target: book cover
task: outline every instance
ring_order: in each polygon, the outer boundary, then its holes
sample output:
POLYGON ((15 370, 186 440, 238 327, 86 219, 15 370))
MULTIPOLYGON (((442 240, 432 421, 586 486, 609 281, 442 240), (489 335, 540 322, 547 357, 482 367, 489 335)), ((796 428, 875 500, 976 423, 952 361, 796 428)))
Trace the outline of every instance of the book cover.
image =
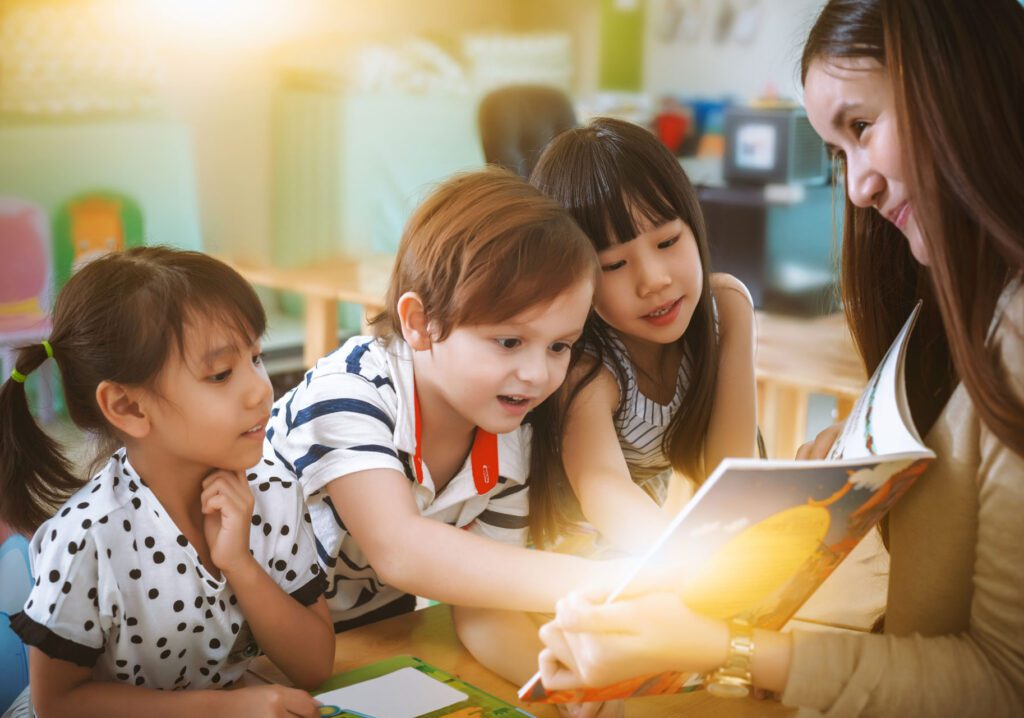
MULTIPOLYGON (((692 610, 717 618, 743 617, 757 627, 779 630, 935 459, 913 426, 902 376, 907 342, 920 310, 916 307, 865 388, 825 461, 777 461, 725 459, 607 601, 614 601, 643 567, 660 560, 688 566, 677 590, 692 610)), ((597 701, 693 690, 702 684, 701 676, 681 672, 640 677, 602 688, 561 691, 545 691, 538 674, 518 691, 523 701, 555 703, 597 701)))

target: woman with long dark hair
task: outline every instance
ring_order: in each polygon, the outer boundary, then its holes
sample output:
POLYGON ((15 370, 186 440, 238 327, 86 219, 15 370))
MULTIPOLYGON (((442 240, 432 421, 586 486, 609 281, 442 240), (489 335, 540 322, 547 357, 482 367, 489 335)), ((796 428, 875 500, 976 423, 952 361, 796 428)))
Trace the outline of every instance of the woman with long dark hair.
MULTIPOLYGON (((923 299, 924 309, 912 340, 906 379, 915 424, 938 459, 891 512, 884 527, 892 560, 884 635, 754 632, 737 638, 734 626, 693 614, 674 594, 656 594, 607 606, 596 605, 594 596, 563 599, 556 618, 540 632, 548 647, 541 659, 546 686, 597 684, 669 668, 707 672, 733 681, 781 692, 784 702, 835 715, 1024 715, 1024 294, 1021 281, 1024 255, 1024 8, 1015 0, 833 0, 824 7, 807 40, 801 66, 808 117, 833 154, 846 188, 842 282, 847 319, 868 371, 875 369, 915 302, 923 299)), ((800 451, 803 458, 821 457, 834 434, 830 431, 800 451)))

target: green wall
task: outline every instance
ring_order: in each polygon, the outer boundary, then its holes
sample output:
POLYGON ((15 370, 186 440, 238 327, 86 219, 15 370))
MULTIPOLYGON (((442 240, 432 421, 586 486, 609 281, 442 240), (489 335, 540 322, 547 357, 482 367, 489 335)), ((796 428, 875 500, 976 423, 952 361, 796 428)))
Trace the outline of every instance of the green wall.
POLYGON ((601 0, 600 37, 600 51, 598 85, 600 90, 637 91, 642 90, 643 78, 643 45, 645 0, 601 0))

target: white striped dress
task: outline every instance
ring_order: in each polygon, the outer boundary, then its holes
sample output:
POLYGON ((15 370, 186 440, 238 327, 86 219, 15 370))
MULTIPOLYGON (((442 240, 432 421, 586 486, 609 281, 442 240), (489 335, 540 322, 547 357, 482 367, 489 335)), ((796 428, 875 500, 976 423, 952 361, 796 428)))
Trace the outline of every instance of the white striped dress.
POLYGON ((611 343, 608 347, 616 356, 604 356, 604 364, 616 379, 621 397, 619 408, 613 418, 621 449, 634 482, 641 486, 660 506, 665 500, 672 471, 671 464, 663 449, 664 437, 673 417, 680 407, 689 383, 689 362, 685 358, 681 363, 672 400, 667 404, 661 404, 643 394, 638 387, 636 371, 625 345, 617 335, 610 331, 606 333, 611 343), (616 360, 621 365, 622 373, 616 369, 616 360))

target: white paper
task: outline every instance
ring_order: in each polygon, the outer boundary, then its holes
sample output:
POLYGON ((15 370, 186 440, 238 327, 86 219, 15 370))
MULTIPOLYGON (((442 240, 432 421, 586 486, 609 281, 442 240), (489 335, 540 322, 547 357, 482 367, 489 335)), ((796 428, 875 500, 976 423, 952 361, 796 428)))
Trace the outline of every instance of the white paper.
POLYGON ((378 718, 413 718, 460 702, 468 698, 466 694, 430 677, 413 667, 406 667, 391 673, 346 687, 320 694, 314 697, 323 704, 357 711, 378 718))

